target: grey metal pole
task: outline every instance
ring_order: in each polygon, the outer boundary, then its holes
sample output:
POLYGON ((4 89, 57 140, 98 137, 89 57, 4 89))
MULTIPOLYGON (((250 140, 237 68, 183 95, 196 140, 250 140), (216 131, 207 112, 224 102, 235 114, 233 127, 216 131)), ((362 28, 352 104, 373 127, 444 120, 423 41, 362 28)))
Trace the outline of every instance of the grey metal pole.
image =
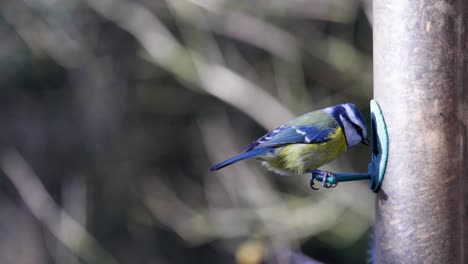
POLYGON ((468 28, 468 4, 463 0, 446 1, 428 0, 374 0, 373 5, 374 53, 374 98, 380 103, 388 128, 390 144, 388 165, 382 188, 378 195, 376 215, 376 251, 377 263, 466 263, 467 237, 464 227, 468 228, 468 219, 465 201, 467 197, 467 164, 466 137, 468 69, 466 63, 468 56, 468 43, 466 35, 468 28))

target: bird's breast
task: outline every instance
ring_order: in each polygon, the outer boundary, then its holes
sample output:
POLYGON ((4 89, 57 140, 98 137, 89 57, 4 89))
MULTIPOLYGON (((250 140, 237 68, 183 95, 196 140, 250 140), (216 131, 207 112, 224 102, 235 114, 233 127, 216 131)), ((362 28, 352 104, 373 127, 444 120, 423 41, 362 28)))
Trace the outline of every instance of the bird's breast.
POLYGON ((275 154, 266 159, 266 164, 271 170, 278 171, 288 171, 297 174, 302 174, 309 169, 313 170, 335 159, 347 150, 346 140, 342 130, 339 126, 331 136, 330 134, 330 140, 322 143, 302 144, 293 144, 278 148, 275 150, 275 154))

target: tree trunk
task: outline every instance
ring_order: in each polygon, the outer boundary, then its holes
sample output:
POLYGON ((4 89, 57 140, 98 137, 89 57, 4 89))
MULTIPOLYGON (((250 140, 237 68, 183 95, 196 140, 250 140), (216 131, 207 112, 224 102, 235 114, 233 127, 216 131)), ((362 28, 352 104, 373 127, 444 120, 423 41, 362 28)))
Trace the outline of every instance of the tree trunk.
POLYGON ((376 251, 377 263, 466 263, 465 252, 468 246, 464 226, 468 226, 468 219, 466 215, 467 181, 466 121, 467 117, 467 69, 465 61, 468 57, 466 4, 462 1, 396 0, 392 1, 376 0, 373 7, 374 49, 374 96, 381 106, 388 128, 390 144, 388 165, 382 188, 378 195, 376 217, 376 251))

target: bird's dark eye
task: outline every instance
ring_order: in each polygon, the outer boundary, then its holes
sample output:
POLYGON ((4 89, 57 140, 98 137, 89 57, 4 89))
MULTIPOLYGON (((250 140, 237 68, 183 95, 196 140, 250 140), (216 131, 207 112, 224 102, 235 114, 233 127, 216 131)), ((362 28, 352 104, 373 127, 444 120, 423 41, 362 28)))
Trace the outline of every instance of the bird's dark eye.
POLYGON ((354 123, 352 123, 353 126, 359 134, 362 134, 363 129, 359 126, 354 123))
POLYGON ((356 130, 358 134, 361 138, 364 138, 363 129, 363 128, 353 123, 352 124, 353 126, 356 130))

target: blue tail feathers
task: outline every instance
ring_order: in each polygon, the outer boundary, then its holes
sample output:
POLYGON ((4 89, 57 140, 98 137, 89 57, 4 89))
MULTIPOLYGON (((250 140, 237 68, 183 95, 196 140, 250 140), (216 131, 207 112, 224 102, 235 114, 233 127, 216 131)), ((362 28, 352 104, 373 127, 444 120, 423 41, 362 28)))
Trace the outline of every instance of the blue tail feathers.
POLYGON ((212 171, 218 170, 238 161, 258 156, 269 152, 273 150, 272 149, 266 148, 258 148, 260 149, 255 149, 238 155, 219 163, 211 167, 209 170, 212 171))

